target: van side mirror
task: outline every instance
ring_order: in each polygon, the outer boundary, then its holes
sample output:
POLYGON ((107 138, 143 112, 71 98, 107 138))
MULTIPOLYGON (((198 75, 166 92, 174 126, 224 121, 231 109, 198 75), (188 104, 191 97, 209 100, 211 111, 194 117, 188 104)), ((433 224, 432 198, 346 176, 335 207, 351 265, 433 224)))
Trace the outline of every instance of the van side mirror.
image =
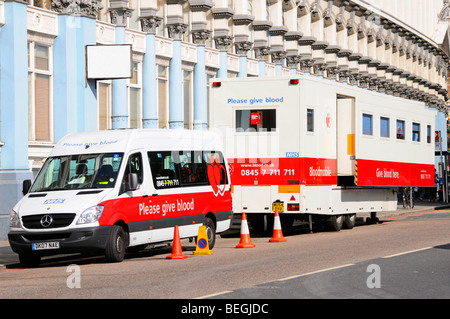
POLYGON ((27 179, 23 181, 23 185, 22 192, 24 196, 28 193, 31 187, 31 180, 29 179, 27 179))
POLYGON ((130 173, 128 176, 128 182, 126 185, 126 191, 135 191, 138 187, 138 177, 137 173, 130 173))

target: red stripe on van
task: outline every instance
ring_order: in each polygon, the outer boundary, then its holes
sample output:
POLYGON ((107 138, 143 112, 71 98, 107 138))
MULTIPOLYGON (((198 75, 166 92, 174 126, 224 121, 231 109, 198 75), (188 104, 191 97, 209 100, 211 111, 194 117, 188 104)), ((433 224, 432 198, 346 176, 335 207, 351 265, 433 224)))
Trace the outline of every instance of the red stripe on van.
POLYGON ((112 225, 118 220, 122 220, 127 223, 156 219, 169 218, 203 214, 227 211, 231 211, 232 207, 231 193, 228 189, 222 196, 216 196, 211 192, 190 193, 167 195, 128 197, 118 198, 106 201, 99 204, 105 206, 99 221, 100 226, 108 225, 112 225))

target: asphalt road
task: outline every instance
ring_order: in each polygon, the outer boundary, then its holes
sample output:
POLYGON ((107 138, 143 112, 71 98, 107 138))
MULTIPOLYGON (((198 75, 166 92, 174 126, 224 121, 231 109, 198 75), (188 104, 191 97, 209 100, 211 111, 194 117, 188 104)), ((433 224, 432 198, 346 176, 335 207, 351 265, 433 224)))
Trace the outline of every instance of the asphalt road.
POLYGON ((156 298, 167 299, 180 298, 184 299, 199 298, 253 299, 344 298, 450 298, 450 211, 422 212, 413 216, 388 219, 377 225, 360 225, 351 230, 343 230, 339 232, 322 232, 310 234, 307 229, 300 227, 291 232, 285 232, 287 243, 269 243, 267 237, 251 237, 257 247, 249 249, 236 249, 239 238, 237 233, 218 239, 212 256, 195 256, 191 253, 195 248, 194 244, 183 241, 184 252, 190 258, 182 260, 166 260, 171 249, 161 248, 128 255, 124 262, 115 264, 106 263, 103 257, 83 258, 76 256, 55 257, 45 260, 39 268, 23 269, 16 263, 9 263, 4 270, 0 270, 0 298, 43 298, 74 298, 95 299, 99 298, 140 299, 156 298))

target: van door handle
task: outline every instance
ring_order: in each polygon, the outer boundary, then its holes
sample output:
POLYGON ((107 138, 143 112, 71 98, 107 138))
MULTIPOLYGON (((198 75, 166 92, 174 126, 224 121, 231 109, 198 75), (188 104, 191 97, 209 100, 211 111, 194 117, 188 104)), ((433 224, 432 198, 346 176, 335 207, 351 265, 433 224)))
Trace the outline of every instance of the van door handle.
POLYGON ((150 195, 145 194, 147 195, 142 195, 143 198, 145 198, 149 196, 150 195))
POLYGON ((151 195, 153 196, 153 197, 158 195, 159 194, 155 193, 151 195))

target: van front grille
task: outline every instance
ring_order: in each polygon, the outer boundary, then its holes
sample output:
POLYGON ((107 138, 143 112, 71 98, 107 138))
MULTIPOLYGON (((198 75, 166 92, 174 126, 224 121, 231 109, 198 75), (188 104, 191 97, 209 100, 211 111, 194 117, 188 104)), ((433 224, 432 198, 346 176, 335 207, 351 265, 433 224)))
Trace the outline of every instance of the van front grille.
POLYGON ((22 217, 22 222, 25 228, 32 229, 50 229, 57 228, 66 227, 70 225, 74 219, 76 214, 72 213, 65 214, 43 214, 26 216, 22 217))

